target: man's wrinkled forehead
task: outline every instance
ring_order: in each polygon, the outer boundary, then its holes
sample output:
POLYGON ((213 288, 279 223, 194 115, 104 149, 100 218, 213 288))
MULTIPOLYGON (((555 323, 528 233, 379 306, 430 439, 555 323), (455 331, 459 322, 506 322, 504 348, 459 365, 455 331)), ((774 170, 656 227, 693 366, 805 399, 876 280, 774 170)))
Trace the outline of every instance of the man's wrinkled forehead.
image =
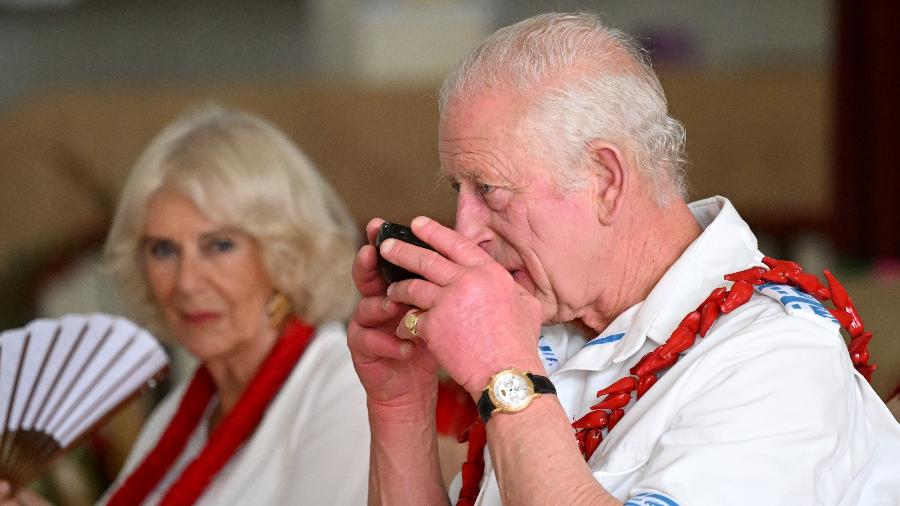
POLYGON ((441 143, 440 156, 441 172, 446 179, 457 182, 487 183, 497 185, 503 185, 511 183, 520 173, 513 160, 497 146, 486 139, 477 139, 473 142, 468 138, 465 147, 456 142, 441 143))

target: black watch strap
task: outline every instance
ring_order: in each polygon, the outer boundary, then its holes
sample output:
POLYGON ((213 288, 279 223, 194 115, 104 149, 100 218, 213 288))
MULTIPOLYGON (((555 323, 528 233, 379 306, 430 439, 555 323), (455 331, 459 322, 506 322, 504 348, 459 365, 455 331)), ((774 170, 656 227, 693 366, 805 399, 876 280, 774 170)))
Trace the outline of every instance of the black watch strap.
POLYGON ((486 424, 489 419, 494 411, 495 407, 490 398, 486 390, 484 390, 477 404, 478 412, 481 419, 486 424))
POLYGON ((531 379, 535 393, 546 394, 557 394, 555 387, 549 378, 547 377, 530 373, 525 374, 531 379))
MULTIPOLYGON (((525 374, 531 381, 534 388, 534 392, 538 394, 556 394, 556 390, 551 380, 547 377, 530 373, 525 374)), ((487 423, 496 407, 491 400, 486 388, 477 402, 478 413, 485 424, 487 423)))

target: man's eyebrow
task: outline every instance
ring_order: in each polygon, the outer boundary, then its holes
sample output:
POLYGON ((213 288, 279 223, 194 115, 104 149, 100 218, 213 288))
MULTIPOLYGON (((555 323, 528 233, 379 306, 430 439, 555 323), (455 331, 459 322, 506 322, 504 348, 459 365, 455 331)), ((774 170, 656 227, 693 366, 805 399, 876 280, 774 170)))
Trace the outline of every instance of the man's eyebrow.
POLYGON ((439 182, 448 183, 457 183, 461 180, 478 180, 479 178, 474 172, 470 171, 452 171, 452 173, 443 173, 439 175, 438 180, 439 182))
POLYGON ((487 136, 480 136, 476 137, 457 137, 453 138, 445 137, 441 137, 437 140, 440 142, 449 142, 468 141, 473 140, 484 141, 486 142, 490 140, 487 136))
POLYGON ((469 170, 465 170, 467 171, 462 171, 457 174, 457 178, 465 179, 476 182, 481 182, 485 180, 484 174, 469 170))

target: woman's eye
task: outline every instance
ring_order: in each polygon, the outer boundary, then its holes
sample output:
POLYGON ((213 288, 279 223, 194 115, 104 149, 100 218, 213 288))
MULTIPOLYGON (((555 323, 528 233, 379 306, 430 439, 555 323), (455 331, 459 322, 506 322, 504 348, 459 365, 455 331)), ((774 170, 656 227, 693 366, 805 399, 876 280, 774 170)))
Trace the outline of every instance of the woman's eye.
POLYGON ((177 249, 174 244, 168 241, 155 241, 149 244, 148 251, 151 257, 159 259, 169 258, 177 253, 177 249))
POLYGON ((218 238, 211 241, 208 249, 216 253, 226 252, 231 250, 234 248, 235 244, 233 240, 224 238, 218 238))

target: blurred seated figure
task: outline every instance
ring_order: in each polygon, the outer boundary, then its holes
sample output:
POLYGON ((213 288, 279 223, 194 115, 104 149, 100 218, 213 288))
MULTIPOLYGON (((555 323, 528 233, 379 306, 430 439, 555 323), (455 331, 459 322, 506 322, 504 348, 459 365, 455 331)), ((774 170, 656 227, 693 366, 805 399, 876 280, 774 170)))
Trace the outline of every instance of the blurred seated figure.
MULTIPOLYGON (((108 504, 362 504, 366 500, 369 436, 364 392, 355 374, 345 342, 345 323, 356 299, 349 273, 357 242, 354 224, 338 196, 310 162, 284 134, 260 118, 218 107, 208 107, 179 119, 162 131, 141 156, 127 182, 105 248, 106 257, 121 286, 130 316, 159 335, 171 337, 200 362, 190 379, 173 390, 149 417, 119 477, 100 502, 108 504)), ((16 499, 25 502, 38 500, 25 492, 16 499)))

